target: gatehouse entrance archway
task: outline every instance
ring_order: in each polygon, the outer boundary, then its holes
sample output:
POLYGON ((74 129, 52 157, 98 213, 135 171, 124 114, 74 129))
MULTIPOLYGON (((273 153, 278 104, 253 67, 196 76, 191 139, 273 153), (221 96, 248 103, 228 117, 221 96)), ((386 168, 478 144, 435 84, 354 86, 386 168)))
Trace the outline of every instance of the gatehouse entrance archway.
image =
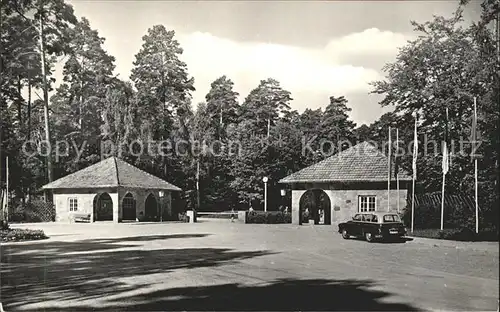
POLYGON ((93 205, 93 211, 94 221, 113 221, 113 201, 108 193, 97 194, 94 198, 93 205))
POLYGON ((300 214, 303 223, 309 223, 311 219, 315 224, 323 224, 327 225, 331 224, 331 202, 329 197, 327 193, 321 189, 312 189, 307 191, 301 196, 299 204, 300 214))

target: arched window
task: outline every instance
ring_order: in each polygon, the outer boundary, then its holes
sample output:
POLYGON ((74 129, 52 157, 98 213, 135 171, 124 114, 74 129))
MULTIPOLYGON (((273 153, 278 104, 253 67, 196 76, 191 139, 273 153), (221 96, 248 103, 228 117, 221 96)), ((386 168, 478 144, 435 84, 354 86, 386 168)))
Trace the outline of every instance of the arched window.
POLYGON ((135 200, 132 194, 131 193, 127 193, 124 197, 122 203, 123 216, 122 219, 125 220, 135 220, 136 216, 136 205, 135 200))

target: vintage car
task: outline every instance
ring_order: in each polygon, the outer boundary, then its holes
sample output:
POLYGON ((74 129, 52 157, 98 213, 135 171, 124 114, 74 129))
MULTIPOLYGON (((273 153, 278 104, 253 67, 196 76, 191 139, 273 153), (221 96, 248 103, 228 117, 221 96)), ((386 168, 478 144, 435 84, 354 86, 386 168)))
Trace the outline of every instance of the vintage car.
POLYGON ((363 212, 356 214, 351 220, 338 224, 338 232, 341 233, 343 238, 347 239, 352 236, 363 237, 370 243, 376 239, 387 239, 391 238, 399 239, 406 235, 406 230, 398 214, 387 212, 363 212))

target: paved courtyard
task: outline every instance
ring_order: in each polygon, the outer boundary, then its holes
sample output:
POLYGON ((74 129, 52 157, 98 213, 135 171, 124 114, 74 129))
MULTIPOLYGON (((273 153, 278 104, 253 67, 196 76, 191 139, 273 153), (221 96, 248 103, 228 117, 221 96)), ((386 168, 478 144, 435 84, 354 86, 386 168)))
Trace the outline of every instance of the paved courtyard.
POLYGON ((499 285, 499 252, 497 243, 459 243, 417 239, 403 243, 369 243, 359 240, 344 240, 328 226, 260 225, 247 225, 218 220, 191 224, 171 223, 155 224, 147 223, 111 224, 37 224, 24 227, 44 229, 51 238, 45 241, 2 244, 1 250, 1 301, 6 311, 25 310, 97 310, 169 311, 176 310, 382 310, 464 310, 497 310, 499 285))

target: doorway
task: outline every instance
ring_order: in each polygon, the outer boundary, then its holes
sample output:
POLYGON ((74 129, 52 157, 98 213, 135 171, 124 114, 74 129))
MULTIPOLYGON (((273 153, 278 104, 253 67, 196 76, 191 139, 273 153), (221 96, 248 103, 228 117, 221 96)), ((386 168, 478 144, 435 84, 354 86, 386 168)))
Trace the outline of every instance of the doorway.
POLYGON ((113 202, 109 194, 107 193, 101 193, 103 194, 98 194, 94 199, 94 203, 93 207, 94 211, 94 221, 113 221, 113 202))
POLYGON ((331 225, 331 204, 330 199, 326 192, 321 189, 312 189, 307 191, 301 196, 299 204, 300 215, 302 223, 309 223, 309 220, 313 220, 314 224, 320 224, 331 225))

